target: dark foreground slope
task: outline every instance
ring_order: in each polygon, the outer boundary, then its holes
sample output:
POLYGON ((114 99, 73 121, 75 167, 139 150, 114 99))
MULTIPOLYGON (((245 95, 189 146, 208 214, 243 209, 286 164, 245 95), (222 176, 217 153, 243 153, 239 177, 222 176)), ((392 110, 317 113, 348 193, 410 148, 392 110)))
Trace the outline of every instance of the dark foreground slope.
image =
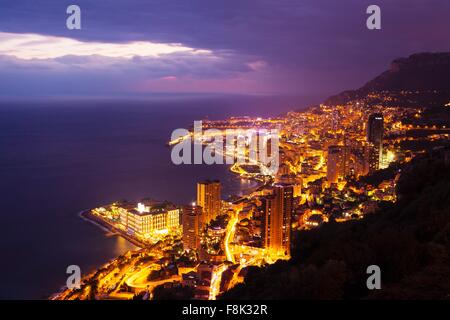
POLYGON ((329 223, 318 229, 297 234, 294 241, 293 258, 287 262, 279 262, 265 268, 250 268, 244 282, 223 295, 223 299, 450 299, 450 163, 448 150, 441 150, 416 159, 404 168, 398 186, 399 199, 396 204, 387 205, 377 213, 358 221, 343 223, 329 223), (366 288, 366 268, 373 264, 381 267, 382 289, 371 291, 366 288))

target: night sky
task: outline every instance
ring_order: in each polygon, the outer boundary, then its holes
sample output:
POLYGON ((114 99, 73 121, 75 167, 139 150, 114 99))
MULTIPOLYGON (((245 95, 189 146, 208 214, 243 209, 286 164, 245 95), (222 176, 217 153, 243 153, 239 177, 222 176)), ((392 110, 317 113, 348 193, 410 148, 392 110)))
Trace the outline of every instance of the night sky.
POLYGON ((450 51, 450 0, 379 0, 375 1, 355 0, 299 0, 295 1, 239 0, 173 0, 75 0, 69 1, 1 0, 0 8, 0 97, 63 96, 111 96, 156 93, 217 93, 326 95, 360 86, 386 69, 393 59, 419 52, 450 51), (367 30, 366 25, 366 8, 371 4, 380 5, 382 12, 382 30, 367 30), (67 30, 66 25, 66 9, 71 3, 81 6, 82 30, 67 30))

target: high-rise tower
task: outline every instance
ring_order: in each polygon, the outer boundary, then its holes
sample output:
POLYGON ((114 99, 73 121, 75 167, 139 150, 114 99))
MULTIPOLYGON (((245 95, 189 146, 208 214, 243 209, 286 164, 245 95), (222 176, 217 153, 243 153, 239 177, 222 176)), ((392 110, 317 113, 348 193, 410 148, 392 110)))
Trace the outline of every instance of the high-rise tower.
POLYGON ((194 204, 190 205, 187 205, 182 208, 182 215, 183 237, 183 246, 185 250, 194 250, 198 251, 200 248, 200 238, 202 227, 202 208, 194 204))
POLYGON ((211 181, 207 180, 207 181, 197 183, 197 205, 203 208, 203 223, 206 224, 217 217, 220 213, 221 205, 221 185, 219 181, 211 181))
POLYGON ((285 255, 290 255, 291 229, 291 222, 293 211, 293 186, 284 184, 278 184, 274 186, 273 194, 263 198, 263 202, 264 216, 263 220, 264 228, 264 242, 265 248, 276 254, 285 255))
POLYGON ((375 171, 379 169, 382 158, 383 146, 383 141, 384 121, 382 113, 374 113, 369 116, 367 127, 367 142, 369 143, 368 160, 369 168, 369 172, 375 171))
POLYGON ((339 178, 343 178, 345 175, 346 158, 345 147, 343 146, 329 146, 328 149, 327 172, 327 179, 329 183, 337 183, 339 178))

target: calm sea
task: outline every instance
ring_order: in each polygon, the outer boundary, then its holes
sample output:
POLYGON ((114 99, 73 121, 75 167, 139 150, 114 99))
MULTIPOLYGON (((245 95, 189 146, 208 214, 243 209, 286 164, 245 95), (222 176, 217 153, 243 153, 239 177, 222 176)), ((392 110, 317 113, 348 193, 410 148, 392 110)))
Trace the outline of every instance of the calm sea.
POLYGON ((47 100, 0 102, 0 213, 1 218, 0 265, 0 299, 44 299, 64 285, 66 278, 66 266, 73 264, 79 265, 83 272, 88 272, 130 249, 132 245, 118 236, 109 236, 99 228, 81 219, 77 214, 82 210, 122 199, 137 200, 144 197, 172 201, 178 204, 189 203, 195 199, 195 183, 203 178, 220 179, 224 185, 223 196, 237 194, 249 185, 249 181, 242 181, 227 171, 227 166, 175 166, 170 161, 170 149, 165 145, 175 128, 189 128, 193 121, 205 118, 219 119, 234 115, 275 116, 302 106, 298 99, 258 97, 165 97, 146 101, 110 100, 47 100))

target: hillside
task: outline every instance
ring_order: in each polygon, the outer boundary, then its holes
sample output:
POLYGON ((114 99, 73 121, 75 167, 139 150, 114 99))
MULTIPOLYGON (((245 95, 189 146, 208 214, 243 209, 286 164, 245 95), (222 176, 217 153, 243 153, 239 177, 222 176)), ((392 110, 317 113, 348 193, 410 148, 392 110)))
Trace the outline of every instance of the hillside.
POLYGON ((368 105, 378 104, 392 106, 422 106, 426 107, 441 106, 450 102, 450 53, 420 53, 411 55, 407 58, 400 58, 393 61, 389 69, 367 83, 362 87, 356 90, 345 91, 326 100, 324 104, 331 105, 343 105, 351 103, 358 100, 361 100, 368 105))
POLYGON ((293 245, 293 258, 289 261, 278 262, 264 268, 251 267, 243 283, 223 294, 222 299, 450 299, 450 158, 448 149, 443 149, 417 158, 403 168, 397 188, 399 199, 396 204, 386 204, 376 213, 361 220, 343 223, 328 223, 318 229, 297 233, 293 245), (380 266, 382 277, 382 290, 369 291, 366 286, 366 268, 373 264, 380 266))

